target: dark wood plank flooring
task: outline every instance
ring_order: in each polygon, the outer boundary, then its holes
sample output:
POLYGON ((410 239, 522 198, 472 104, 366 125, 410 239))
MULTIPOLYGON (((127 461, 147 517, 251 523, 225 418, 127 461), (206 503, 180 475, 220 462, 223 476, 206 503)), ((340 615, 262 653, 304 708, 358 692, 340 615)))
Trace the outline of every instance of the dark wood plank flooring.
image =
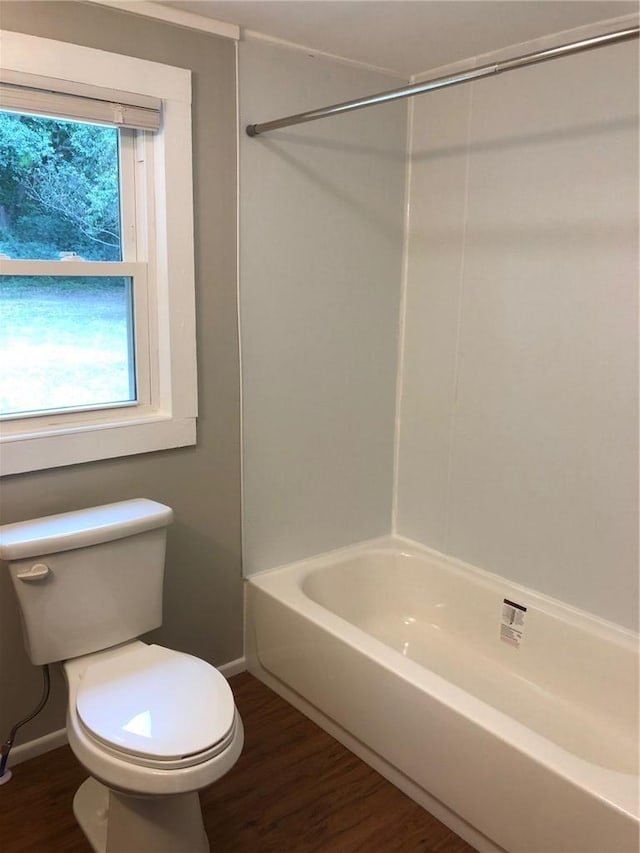
MULTIPOLYGON (((245 673, 230 679, 245 728, 245 749, 237 764, 226 776, 201 794, 204 818, 213 853, 375 853, 474 853, 472 848, 333 739, 254 678, 245 673)), ((87 775, 66 746, 14 767, 14 778, 0 789, 0 850, 4 853, 90 853, 90 848, 72 814, 72 795, 87 775)))

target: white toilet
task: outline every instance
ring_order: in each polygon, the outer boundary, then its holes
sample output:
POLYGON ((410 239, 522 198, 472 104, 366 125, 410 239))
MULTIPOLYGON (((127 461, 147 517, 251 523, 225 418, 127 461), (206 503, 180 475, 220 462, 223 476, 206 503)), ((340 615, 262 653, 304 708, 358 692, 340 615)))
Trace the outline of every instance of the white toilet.
POLYGON ((26 649, 32 663, 39 665, 62 660, 69 691, 67 730, 70 747, 91 776, 79 789, 74 800, 74 813, 94 850, 100 853, 204 853, 210 849, 203 825, 198 792, 225 774, 235 764, 243 747, 243 728, 228 682, 212 665, 192 656, 140 641, 136 637, 161 625, 166 530, 174 515, 170 508, 150 500, 137 499, 46 517, 0 527, 0 558, 8 563, 21 611, 26 649))

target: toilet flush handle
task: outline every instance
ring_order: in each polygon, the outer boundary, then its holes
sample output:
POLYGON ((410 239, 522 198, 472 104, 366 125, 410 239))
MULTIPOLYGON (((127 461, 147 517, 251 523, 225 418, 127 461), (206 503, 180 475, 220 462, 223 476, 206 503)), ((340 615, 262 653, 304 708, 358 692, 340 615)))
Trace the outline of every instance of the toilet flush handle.
POLYGON ((41 580, 45 578, 49 575, 50 571, 49 567, 44 563, 35 563, 28 570, 17 573, 16 577, 22 581, 29 582, 41 580))

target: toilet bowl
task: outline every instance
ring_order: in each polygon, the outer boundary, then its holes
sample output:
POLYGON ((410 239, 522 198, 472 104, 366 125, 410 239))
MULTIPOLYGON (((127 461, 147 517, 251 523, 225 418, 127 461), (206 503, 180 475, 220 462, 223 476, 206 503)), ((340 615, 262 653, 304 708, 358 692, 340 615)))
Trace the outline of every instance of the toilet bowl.
POLYGON ((234 766, 243 747, 243 726, 228 682, 214 666, 193 656, 139 640, 139 635, 160 625, 166 528, 174 516, 170 508, 144 498, 0 527, 0 559, 7 561, 22 613, 25 645, 33 664, 61 661, 68 688, 67 733, 71 749, 90 775, 74 796, 74 814, 96 853, 207 853, 209 846, 202 819, 198 791, 212 784, 234 766))
POLYGON ((90 773, 104 784, 125 793, 150 796, 184 793, 198 790, 211 784, 233 766, 242 748, 243 730, 228 682, 216 669, 200 659, 162 647, 135 641, 115 648, 65 662, 63 667, 69 690, 67 734, 74 753, 90 773))

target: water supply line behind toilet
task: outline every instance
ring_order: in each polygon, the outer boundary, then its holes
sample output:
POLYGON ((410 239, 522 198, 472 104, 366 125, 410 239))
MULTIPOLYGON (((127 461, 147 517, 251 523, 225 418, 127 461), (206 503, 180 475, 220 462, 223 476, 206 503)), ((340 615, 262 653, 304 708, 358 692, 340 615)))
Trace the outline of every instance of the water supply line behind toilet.
POLYGON ((37 716, 47 703, 50 692, 50 679, 49 664, 42 665, 43 677, 43 689, 41 698, 35 709, 27 716, 15 724, 10 731, 6 740, 0 747, 0 786, 10 780, 12 775, 11 771, 6 769, 8 759, 17 731, 24 725, 37 716))

